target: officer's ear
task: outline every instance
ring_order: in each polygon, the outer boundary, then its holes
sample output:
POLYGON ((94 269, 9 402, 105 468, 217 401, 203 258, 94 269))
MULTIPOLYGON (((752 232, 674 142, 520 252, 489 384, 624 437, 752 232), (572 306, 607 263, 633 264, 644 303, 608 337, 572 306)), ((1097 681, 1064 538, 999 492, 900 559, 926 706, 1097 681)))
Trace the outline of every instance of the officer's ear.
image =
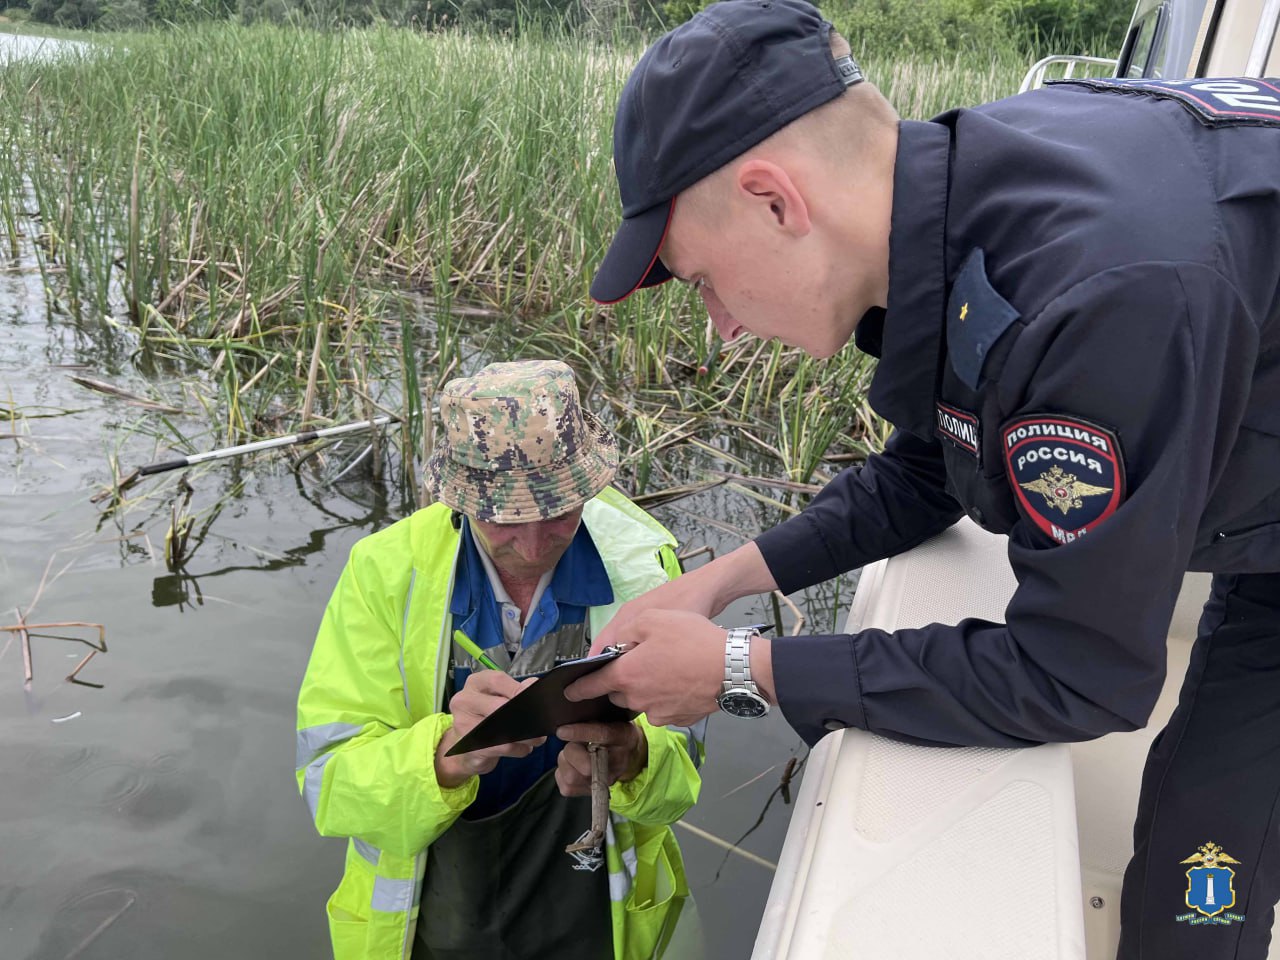
POLYGON ((758 212, 776 229, 780 229, 790 236, 796 238, 807 235, 812 227, 807 204, 795 182, 783 167, 772 161, 760 158, 751 158, 742 162, 735 172, 734 184, 740 199, 745 200, 749 208, 758 212))

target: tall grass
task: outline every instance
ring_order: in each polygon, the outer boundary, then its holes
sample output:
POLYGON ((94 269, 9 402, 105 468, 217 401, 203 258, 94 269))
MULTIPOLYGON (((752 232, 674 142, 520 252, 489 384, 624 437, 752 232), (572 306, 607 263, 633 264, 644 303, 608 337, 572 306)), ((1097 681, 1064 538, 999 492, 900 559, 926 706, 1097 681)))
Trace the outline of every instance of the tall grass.
MULTIPOLYGON (((821 365, 782 348, 721 344, 708 338, 702 312, 686 291, 668 288, 604 310, 590 303, 586 287, 620 215, 610 164, 611 118, 617 95, 643 44, 527 35, 515 40, 377 28, 336 33, 215 24, 114 38, 84 56, 0 68, 0 249, 34 239, 53 308, 92 324, 109 317, 133 325, 148 363, 199 385, 216 436, 231 441, 309 420, 362 416, 371 400, 411 414, 400 447, 410 467, 423 439, 423 407, 406 397, 482 360, 527 356, 564 356, 612 402, 620 424, 640 411, 652 422, 636 435, 659 436, 689 410, 711 418, 710 433, 748 424, 793 480, 808 480, 831 444, 855 448, 865 440, 857 415, 868 371, 853 350, 821 365), (419 312, 407 317, 401 292, 421 293, 419 312)), ((1025 65, 1009 56, 930 63, 863 54, 864 67, 907 117, 1012 93, 1025 65)))

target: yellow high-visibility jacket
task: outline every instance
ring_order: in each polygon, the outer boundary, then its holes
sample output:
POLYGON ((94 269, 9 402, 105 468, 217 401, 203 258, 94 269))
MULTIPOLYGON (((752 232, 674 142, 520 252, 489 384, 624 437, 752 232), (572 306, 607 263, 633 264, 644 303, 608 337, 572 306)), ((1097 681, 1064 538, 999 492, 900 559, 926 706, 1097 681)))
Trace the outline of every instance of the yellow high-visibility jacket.
MULTIPOLYGON (((461 537, 446 506, 436 503, 356 543, 327 607, 298 697, 296 778, 320 835, 349 838, 344 876, 326 906, 336 960, 407 960, 412 950, 429 844, 447 830, 478 793, 478 777, 452 790, 435 781, 434 754, 453 717, 441 711, 451 648, 450 598, 461 537)), ((704 755, 700 729, 654 727, 639 719, 649 745, 647 766, 634 780, 611 786, 611 812, 606 844, 615 960, 659 957, 688 890, 681 855, 670 826, 696 801, 701 784, 697 769, 704 755)), ((608 488, 584 506, 583 519, 601 557, 614 592, 614 604, 589 609, 590 627, 596 636, 621 604, 678 574, 673 538, 660 524, 616 490, 608 488)))

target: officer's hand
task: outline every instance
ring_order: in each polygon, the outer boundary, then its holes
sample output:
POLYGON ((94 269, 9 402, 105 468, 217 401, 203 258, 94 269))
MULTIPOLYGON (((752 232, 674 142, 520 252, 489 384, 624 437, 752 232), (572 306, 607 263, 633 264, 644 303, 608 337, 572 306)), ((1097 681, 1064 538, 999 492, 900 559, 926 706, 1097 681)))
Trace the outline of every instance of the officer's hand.
POLYGON ((519 682, 500 670, 481 670, 470 673, 463 688, 452 697, 449 706, 455 723, 444 734, 435 755, 436 781, 443 787, 450 788, 459 786, 472 776, 487 773, 493 769, 501 757, 525 757, 545 741, 545 737, 496 746, 451 757, 445 755, 452 746, 486 717, 527 685, 536 682, 536 677, 519 682))
POLYGON ((687 611, 705 619, 717 616, 732 600, 755 593, 767 593, 776 588, 777 584, 755 542, 750 542, 719 558, 658 587, 623 605, 592 644, 590 654, 597 654, 606 646, 624 642, 624 630, 645 611, 687 611))
POLYGON ((715 711, 724 678, 726 632, 705 617, 688 611, 646 610, 621 627, 614 633, 614 642, 626 645, 626 652, 620 658, 569 685, 564 693, 569 700, 586 700, 607 694, 615 704, 644 713, 653 725, 689 725, 715 711))
POLYGON ((703 589, 694 572, 661 585, 622 605, 601 633, 593 639, 589 655, 595 655, 607 646, 631 641, 621 639, 627 626, 643 613, 652 610, 675 611, 686 611, 697 614, 702 618, 709 618, 719 612, 715 607, 712 597, 703 589))
POLYGON ((600 744, 607 749, 608 763, 608 783, 632 780, 643 770, 647 762, 647 740, 642 729, 634 722, 585 723, 562 726, 556 730, 556 736, 567 742, 559 756, 556 773, 556 781, 562 795, 567 797, 589 795, 591 783, 591 763, 586 743, 600 744))

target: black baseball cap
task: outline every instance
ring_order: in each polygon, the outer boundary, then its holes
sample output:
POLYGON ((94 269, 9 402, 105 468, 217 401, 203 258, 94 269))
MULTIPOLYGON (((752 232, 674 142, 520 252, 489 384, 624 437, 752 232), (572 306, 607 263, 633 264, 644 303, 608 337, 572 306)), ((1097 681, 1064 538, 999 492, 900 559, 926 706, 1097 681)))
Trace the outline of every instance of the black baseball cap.
POLYGON ((829 37, 832 27, 814 6, 803 0, 722 0, 709 6, 658 40, 645 52, 622 90, 614 125, 614 160, 623 208, 623 221, 590 287, 591 298, 603 304, 621 301, 637 289, 665 282, 673 276, 657 257, 674 211, 675 196, 802 115, 840 95, 848 87, 864 79, 852 57, 832 57, 829 37))

